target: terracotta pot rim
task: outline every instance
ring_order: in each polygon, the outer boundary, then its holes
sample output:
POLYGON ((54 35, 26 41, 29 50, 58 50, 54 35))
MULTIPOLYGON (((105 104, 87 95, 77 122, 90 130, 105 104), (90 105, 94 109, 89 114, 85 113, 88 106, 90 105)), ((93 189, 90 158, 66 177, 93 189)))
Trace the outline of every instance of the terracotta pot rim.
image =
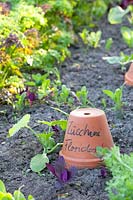
POLYGON ((78 169, 79 168, 94 168, 95 164, 96 165, 98 166, 103 165, 103 160, 99 158, 88 159, 80 158, 81 159, 77 158, 74 158, 66 156, 63 154, 62 155, 62 151, 60 151, 60 156, 63 156, 64 158, 67 162, 68 167, 72 166, 71 167, 76 165, 78 169))

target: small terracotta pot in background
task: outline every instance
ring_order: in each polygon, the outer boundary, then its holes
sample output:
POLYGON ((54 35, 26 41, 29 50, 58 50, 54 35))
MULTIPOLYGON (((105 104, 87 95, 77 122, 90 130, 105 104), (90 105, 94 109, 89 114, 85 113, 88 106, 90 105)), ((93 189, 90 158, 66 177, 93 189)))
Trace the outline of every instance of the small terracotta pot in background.
POLYGON ((82 109, 77 109, 71 112, 69 116, 67 129, 65 135, 63 146, 61 152, 60 150, 60 155, 63 156, 68 167, 73 166, 77 167, 78 168, 94 168, 100 165, 101 164, 101 160, 97 157, 96 156, 96 147, 98 146, 110 148, 113 146, 113 142, 111 134, 108 125, 106 117, 104 111, 94 108, 84 108, 82 109))
POLYGON ((133 86, 133 62, 130 66, 128 71, 126 72, 125 77, 125 84, 130 85, 128 86, 133 86))

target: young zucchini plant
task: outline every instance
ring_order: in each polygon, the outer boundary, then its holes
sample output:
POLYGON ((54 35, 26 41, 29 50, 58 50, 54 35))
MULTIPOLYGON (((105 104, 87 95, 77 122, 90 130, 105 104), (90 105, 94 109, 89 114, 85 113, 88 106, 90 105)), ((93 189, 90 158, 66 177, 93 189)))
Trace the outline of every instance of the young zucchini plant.
MULTIPOLYGON (((31 167, 32 171, 40 173, 38 172, 40 172, 46 167, 46 163, 49 163, 49 159, 47 155, 53 152, 58 146, 62 145, 62 143, 56 143, 53 137, 54 132, 49 129, 49 131, 48 132, 44 131, 43 133, 36 133, 28 124, 30 120, 30 116, 29 114, 25 114, 14 126, 13 124, 13 127, 9 129, 8 137, 10 137, 14 135, 16 133, 22 128, 28 128, 38 140, 41 144, 43 148, 43 152, 42 154, 38 154, 34 156, 31 160, 30 165, 30 169, 31 167)), ((40 122, 48 125, 51 127, 56 125, 60 126, 64 131, 66 129, 67 121, 65 120, 57 120, 55 121, 50 122, 42 121, 38 121, 40 122)))
MULTIPOLYGON (((0 200, 26 200, 25 196, 24 195, 20 190, 20 189, 14 191, 13 195, 10 193, 6 191, 6 189, 5 185, 1 179, 0 181, 0 200)), ((31 195, 29 195, 27 200, 35 200, 33 196, 31 195)))

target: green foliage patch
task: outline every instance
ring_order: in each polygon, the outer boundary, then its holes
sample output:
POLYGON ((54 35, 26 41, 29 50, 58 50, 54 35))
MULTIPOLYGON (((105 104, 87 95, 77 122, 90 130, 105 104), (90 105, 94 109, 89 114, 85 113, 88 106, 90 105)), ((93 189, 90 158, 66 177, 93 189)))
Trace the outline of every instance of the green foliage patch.
MULTIPOLYGON (((13 195, 10 193, 6 191, 6 189, 5 185, 1 179, 0 181, 0 200, 26 200, 25 196, 24 195, 20 190, 19 188, 19 190, 15 190, 13 194, 13 195)), ((27 199, 28 200, 35 200, 33 196, 31 195, 29 195, 27 199)))
POLYGON ((112 179, 107 182, 107 185, 106 190, 108 191, 108 195, 110 200, 129 200, 133 199, 133 153, 127 154, 121 154, 118 146, 114 146, 111 150, 107 149, 103 149, 98 147, 97 150, 99 156, 102 156, 107 167, 111 172, 112 174, 112 179))

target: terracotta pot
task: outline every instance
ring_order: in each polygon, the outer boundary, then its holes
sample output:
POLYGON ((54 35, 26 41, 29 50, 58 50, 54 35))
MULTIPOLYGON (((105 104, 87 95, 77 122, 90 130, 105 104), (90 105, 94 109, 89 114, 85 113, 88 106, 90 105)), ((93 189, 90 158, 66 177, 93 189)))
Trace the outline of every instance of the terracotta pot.
POLYGON ((131 64, 129 69, 125 75, 125 84, 130 85, 128 86, 133 86, 133 63, 131 64))
POLYGON ((73 166, 77 167, 78 168, 94 168, 102 164, 100 159, 96 156, 96 147, 99 146, 111 148, 113 146, 113 142, 111 134, 108 125, 106 117, 104 111, 94 108, 84 108, 82 109, 77 109, 71 112, 69 116, 67 129, 65 135, 63 146, 61 152, 60 150, 60 155, 63 156, 68 167, 73 166))

